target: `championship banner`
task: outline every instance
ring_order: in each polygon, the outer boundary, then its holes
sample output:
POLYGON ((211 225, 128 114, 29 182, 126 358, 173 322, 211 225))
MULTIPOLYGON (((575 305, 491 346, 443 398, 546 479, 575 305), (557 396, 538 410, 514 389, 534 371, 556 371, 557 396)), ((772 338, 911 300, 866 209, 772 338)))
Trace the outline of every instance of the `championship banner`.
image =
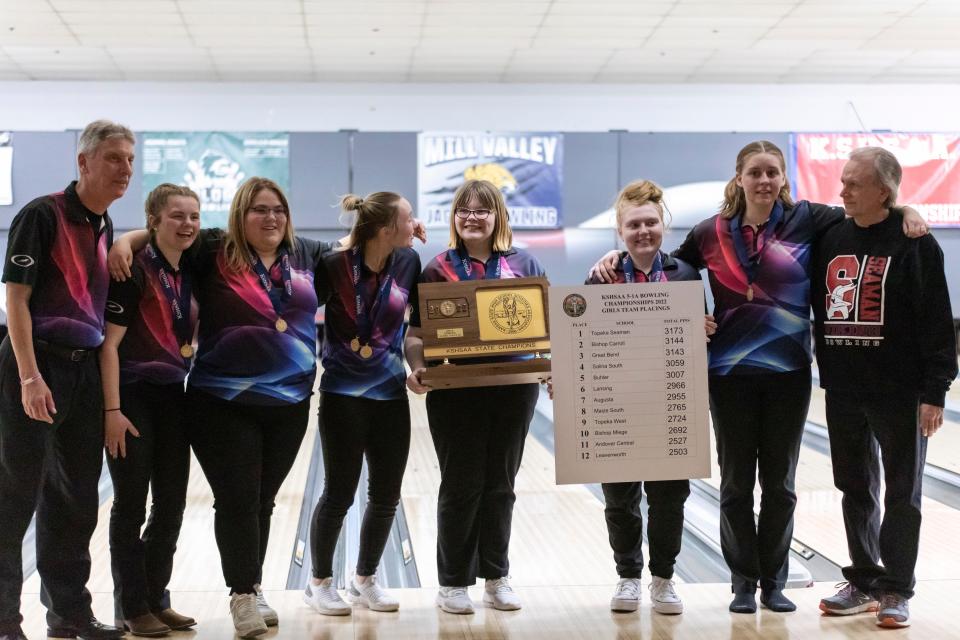
POLYGON ((429 228, 448 228, 451 203, 455 191, 466 179, 485 179, 499 187, 505 197, 512 229, 562 228, 562 189, 563 135, 558 133, 493 133, 463 132, 443 133, 425 132, 418 136, 418 215, 429 228))
POLYGON ((960 134, 950 133, 911 134, 907 133, 869 134, 824 134, 793 134, 792 140, 795 162, 795 188, 799 198, 821 203, 840 204, 841 176, 843 166, 852 150, 866 146, 884 147, 896 156, 903 169, 903 176, 897 200, 898 204, 914 206, 931 226, 960 228, 960 134))
POLYGON ((160 184, 167 182, 188 186, 200 196, 202 226, 226 228, 231 201, 240 185, 249 177, 260 176, 273 180, 286 192, 289 187, 289 137, 287 133, 156 132, 143 134, 143 197, 160 184))
POLYGON ((0 206, 9 205, 13 204, 12 185, 12 168, 13 148, 10 144, 12 136, 10 132, 0 132, 0 206))

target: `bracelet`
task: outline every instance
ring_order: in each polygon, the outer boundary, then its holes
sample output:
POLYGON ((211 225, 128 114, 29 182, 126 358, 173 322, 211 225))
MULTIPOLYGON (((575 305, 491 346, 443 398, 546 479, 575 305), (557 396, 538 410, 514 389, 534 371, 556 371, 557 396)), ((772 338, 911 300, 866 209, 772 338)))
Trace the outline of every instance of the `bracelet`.
POLYGON ((118 408, 106 409, 104 409, 104 413, 118 411, 122 410, 121 409, 119 406, 118 408))
POLYGON ((42 380, 42 376, 40 372, 37 373, 30 377, 26 379, 21 380, 20 382, 22 386, 25 386, 41 380, 42 380))

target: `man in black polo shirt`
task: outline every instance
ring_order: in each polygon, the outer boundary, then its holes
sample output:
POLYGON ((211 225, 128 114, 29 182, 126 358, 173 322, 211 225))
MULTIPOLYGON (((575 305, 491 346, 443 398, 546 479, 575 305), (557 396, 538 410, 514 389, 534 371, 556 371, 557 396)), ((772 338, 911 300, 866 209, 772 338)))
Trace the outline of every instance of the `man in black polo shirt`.
POLYGON ((816 319, 816 346, 821 385, 826 391, 826 408, 835 486, 843 492, 842 504, 851 564, 842 570, 848 582, 836 595, 821 600, 820 610, 836 616, 876 610, 878 626, 901 627, 909 625, 908 601, 913 595, 921 518, 922 477, 928 439, 942 426, 945 395, 957 373, 956 344, 942 251, 931 234, 911 240, 902 234, 900 218, 889 213, 895 203, 902 174, 900 165, 891 152, 876 146, 854 150, 843 170, 841 195, 849 219, 830 229, 817 243, 812 270, 812 302, 816 319), (881 477, 886 481, 882 521, 879 497, 881 477))
POLYGON ((22 541, 32 515, 36 509, 36 556, 50 637, 91 639, 122 638, 123 631, 100 623, 92 616, 91 597, 85 586, 90 574, 89 540, 96 526, 103 440, 102 396, 95 351, 102 342, 108 278, 106 255, 112 241, 112 225, 106 208, 125 193, 132 174, 134 136, 127 127, 103 120, 89 124, 80 137, 78 148, 79 181, 73 182, 62 192, 40 197, 25 206, 11 223, 2 279, 6 284, 9 335, 0 345, 0 640, 24 640, 19 609, 22 582, 22 541))

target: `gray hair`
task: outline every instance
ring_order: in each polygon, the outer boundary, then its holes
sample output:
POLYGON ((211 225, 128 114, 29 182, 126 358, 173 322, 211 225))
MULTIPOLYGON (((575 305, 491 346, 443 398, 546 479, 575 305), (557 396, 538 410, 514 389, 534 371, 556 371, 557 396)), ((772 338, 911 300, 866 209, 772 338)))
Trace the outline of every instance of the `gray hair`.
POLYGON ((900 184, 902 177, 902 168, 894 154, 881 147, 862 147, 850 152, 849 160, 856 160, 870 161, 873 166, 877 183, 888 191, 888 196, 882 206, 889 208, 896 204, 900 184))
POLYGON ((121 138, 125 139, 132 144, 136 144, 135 137, 132 131, 124 125, 107 120, 101 119, 87 125, 80 136, 78 144, 78 154, 93 155, 101 143, 108 139, 121 138))

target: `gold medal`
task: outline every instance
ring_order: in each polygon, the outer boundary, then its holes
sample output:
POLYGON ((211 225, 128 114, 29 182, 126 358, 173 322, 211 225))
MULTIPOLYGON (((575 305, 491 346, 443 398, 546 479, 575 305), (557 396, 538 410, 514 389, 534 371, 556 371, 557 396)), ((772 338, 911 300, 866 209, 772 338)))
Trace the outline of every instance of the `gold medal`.
POLYGON ((365 345, 359 349, 359 353, 361 357, 365 359, 369 359, 373 354, 373 349, 369 345, 365 345))
POLYGON ((194 352, 192 345, 188 344, 181 345, 180 352, 183 358, 190 358, 193 356, 194 352))
POLYGON ((288 327, 287 322, 282 318, 278 318, 275 323, 276 329, 280 332, 285 332, 288 327))
POLYGON ((754 298, 754 291, 752 285, 748 285, 748 287, 746 291, 746 300, 751 302, 754 298))
POLYGON ((350 345, 352 351, 356 352, 360 350, 360 343, 359 338, 355 338, 351 340, 350 345))

